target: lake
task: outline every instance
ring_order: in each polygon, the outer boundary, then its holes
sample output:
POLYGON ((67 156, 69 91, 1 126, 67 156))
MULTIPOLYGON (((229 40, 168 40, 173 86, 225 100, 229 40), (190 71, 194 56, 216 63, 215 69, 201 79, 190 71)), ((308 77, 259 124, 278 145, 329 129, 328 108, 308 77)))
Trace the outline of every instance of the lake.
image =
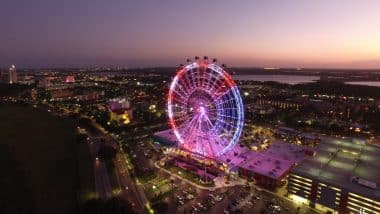
POLYGON ((356 81, 352 82, 345 82, 346 84, 357 85, 362 85, 369 86, 380 87, 380 81, 356 81))
POLYGON ((233 75, 233 79, 236 80, 247 80, 264 82, 267 81, 271 81, 288 84, 294 85, 297 84, 306 83, 310 83, 320 79, 320 77, 318 76, 295 75, 255 75, 251 74, 253 75, 233 75))
MULTIPOLYGON (((236 80, 244 80, 257 81, 262 82, 271 81, 288 84, 292 85, 306 83, 310 83, 318 80, 321 78, 318 76, 294 75, 259 75, 255 74, 249 75, 250 74, 246 75, 233 75, 233 79, 236 80)), ((372 86, 376 87, 380 87, 380 81, 354 81, 350 82, 345 82, 345 84, 358 85, 372 86)))

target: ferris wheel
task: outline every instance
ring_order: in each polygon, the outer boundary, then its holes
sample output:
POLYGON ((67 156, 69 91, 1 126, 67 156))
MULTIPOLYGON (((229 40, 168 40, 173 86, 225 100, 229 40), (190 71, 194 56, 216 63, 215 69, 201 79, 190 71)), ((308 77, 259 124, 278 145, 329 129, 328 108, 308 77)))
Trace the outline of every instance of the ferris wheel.
POLYGON ((206 57, 204 61, 198 59, 194 62, 189 62, 179 70, 170 85, 167 104, 169 120, 170 125, 178 141, 180 147, 193 153, 207 157, 217 157, 232 149, 237 143, 242 131, 244 123, 244 112, 242 100, 238 89, 232 78, 222 67, 217 64, 215 59, 211 64, 206 57))

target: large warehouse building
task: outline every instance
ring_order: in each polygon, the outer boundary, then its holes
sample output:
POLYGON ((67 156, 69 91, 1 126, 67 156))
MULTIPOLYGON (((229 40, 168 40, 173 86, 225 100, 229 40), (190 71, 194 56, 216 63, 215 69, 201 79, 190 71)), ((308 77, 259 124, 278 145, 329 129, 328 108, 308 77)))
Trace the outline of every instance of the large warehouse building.
MULTIPOLYGON (((231 150, 214 160, 218 163, 224 165, 227 171, 245 178, 258 184, 270 188, 274 188, 282 184, 285 178, 294 165, 305 158, 305 151, 304 147, 278 141, 274 141, 269 148, 264 151, 253 151, 246 147, 241 145, 237 145, 231 150)), ((172 130, 168 130, 160 132, 154 134, 154 139, 162 145, 171 147, 176 146, 178 142, 172 130)))
POLYGON ((316 147, 316 156, 307 158, 294 168, 289 176, 287 189, 291 197, 319 210, 328 211, 332 213, 380 213, 380 171, 379 167, 380 159, 380 147, 356 143, 346 140, 342 140, 326 139, 316 147))

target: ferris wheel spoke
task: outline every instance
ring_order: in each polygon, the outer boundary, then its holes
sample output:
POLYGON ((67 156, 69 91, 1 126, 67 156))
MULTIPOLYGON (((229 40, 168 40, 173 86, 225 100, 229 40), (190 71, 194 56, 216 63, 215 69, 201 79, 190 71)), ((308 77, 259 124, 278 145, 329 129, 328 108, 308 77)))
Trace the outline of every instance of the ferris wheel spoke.
POLYGON ((183 76, 184 82, 186 82, 186 88, 189 94, 191 93, 191 89, 193 85, 188 73, 189 72, 184 73, 183 76))
POLYGON ((196 71, 194 68, 194 72, 191 72, 190 75, 192 82, 192 86, 195 88, 197 88, 197 82, 196 75, 196 71))
POLYGON ((223 79, 218 79, 217 84, 218 87, 214 88, 215 92, 217 92, 221 90, 225 90, 229 89, 227 84, 226 80, 222 78, 223 79))
POLYGON ((174 114, 173 116, 173 120, 176 122, 187 121, 188 119, 188 115, 184 114, 174 114))
POLYGON ((216 94, 215 93, 218 88, 219 86, 220 88, 220 83, 223 81, 217 78, 216 80, 215 78, 215 82, 214 80, 210 86, 209 84, 209 88, 208 90, 214 93, 212 94, 216 94))
POLYGON ((213 147, 213 144, 215 147, 215 144, 211 142, 216 140, 214 139, 207 138, 209 139, 206 141, 209 148, 209 150, 211 154, 212 157, 215 157, 216 155, 215 151, 213 147))
POLYGON ((175 97, 172 97, 171 103, 172 105, 175 104, 173 105, 178 104, 184 106, 188 105, 187 104, 185 99, 181 97, 177 96, 173 96, 175 97))
POLYGON ((220 115, 221 117, 228 118, 236 120, 239 120, 239 118, 228 115, 220 115))
POLYGON ((183 100, 187 97, 183 95, 185 94, 181 94, 181 92, 177 91, 179 90, 174 89, 170 92, 172 93, 171 97, 173 97, 173 94, 175 98, 179 99, 183 99, 183 100))
POLYGON ((190 82, 189 88, 191 92, 189 93, 193 92, 196 87, 194 79, 192 74, 187 74, 189 79, 189 83, 190 82))
POLYGON ((177 88, 178 88, 178 90, 182 91, 180 92, 182 96, 187 97, 189 95, 189 91, 188 93, 186 89, 185 83, 180 83, 182 84, 179 84, 177 88))
POLYGON ((210 88, 208 89, 213 90, 219 89, 214 86, 221 86, 224 82, 225 81, 223 77, 224 76, 219 75, 221 74, 215 73, 213 74, 212 75, 212 79, 214 80, 210 86, 210 88))
POLYGON ((224 131, 228 130, 225 128, 230 126, 230 125, 220 120, 216 123, 216 129, 220 130, 217 132, 220 134, 224 134, 223 130, 224 131))
POLYGON ((209 72, 209 78, 207 79, 207 83, 206 88, 209 92, 210 91, 209 88, 210 90, 210 86, 213 79, 212 77, 212 73, 211 75, 212 72, 209 72))
POLYGON ((186 119, 186 120, 190 117, 185 113, 181 112, 177 111, 178 112, 174 112, 173 115, 173 119, 176 120, 181 120, 186 119))
POLYGON ((221 87, 221 88, 218 89, 215 93, 215 99, 219 99, 223 97, 224 96, 229 95, 229 94, 231 91, 231 89, 229 89, 221 87))
POLYGON ((189 129, 189 130, 193 130, 196 126, 197 128, 198 119, 198 117, 199 119, 198 114, 195 114, 192 118, 187 126, 189 129))
POLYGON ((230 103, 234 103, 235 102, 234 99, 227 99, 229 100, 224 100, 221 102, 216 101, 216 106, 219 107, 220 107, 226 104, 230 103))
POLYGON ((231 93, 227 93, 223 95, 216 99, 216 102, 219 103, 223 104, 223 105, 232 103, 236 103, 236 101, 234 97, 234 96, 231 95, 231 93), (228 101, 226 102, 223 101, 228 101))
POLYGON ((204 88, 205 88, 205 82, 207 81, 205 77, 205 73, 207 72, 207 68, 205 69, 201 72, 201 87, 204 88))
POLYGON ((227 97, 228 98, 232 96, 232 100, 233 98, 232 89, 230 89, 226 91, 216 95, 215 100, 218 101, 224 98, 225 97, 227 97))
POLYGON ((215 75, 213 74, 217 74, 213 71, 209 73, 209 81, 207 86, 207 90, 209 91, 213 91, 211 90, 213 89, 215 84, 219 79, 219 75, 215 75))
POLYGON ((201 88, 202 87, 201 72, 202 68, 200 67, 198 67, 196 73, 197 74, 196 81, 197 84, 196 84, 198 88, 201 88))
POLYGON ((234 128, 235 126, 228 123, 223 120, 218 120, 218 124, 217 125, 221 127, 227 127, 234 128))
POLYGON ((207 67, 201 67, 199 71, 200 73, 199 72, 200 83, 200 87, 203 88, 204 88, 205 74, 207 71, 207 67))
POLYGON ((221 127, 218 129, 221 129, 220 133, 217 137, 223 142, 228 145, 230 141, 231 140, 227 138, 229 137, 225 137, 229 135, 229 130, 224 129, 226 128, 221 127))
MULTIPOLYGON (((193 87, 194 88, 198 87, 197 86, 196 79, 195 78, 197 77, 194 76, 195 72, 194 71, 192 72, 190 72, 190 78, 192 82, 192 84, 191 84, 193 87)), ((194 67, 193 71, 194 69, 195 69, 194 67)))
POLYGON ((197 121, 197 117, 195 116, 193 117, 192 118, 188 123, 189 124, 186 124, 187 127, 192 128, 193 128, 195 124, 197 121))
POLYGON ((180 79, 186 84, 187 89, 191 87, 192 85, 191 81, 190 80, 187 72, 183 74, 183 78, 180 79))
POLYGON ((191 92, 191 83, 188 77, 187 73, 185 73, 181 76, 184 78, 181 78, 181 82, 183 82, 183 85, 186 91, 186 94, 190 94, 191 92))
POLYGON ((185 128, 188 130, 184 131, 187 133, 185 139, 186 139, 185 142, 193 142, 191 141, 197 134, 198 133, 194 131, 196 123, 197 123, 197 119, 198 118, 194 117, 185 128))
POLYGON ((178 105, 178 103, 177 103, 171 106, 173 107, 171 108, 175 109, 172 111, 176 112, 177 110, 181 112, 184 112, 184 110, 187 111, 187 108, 182 105, 178 105))
POLYGON ((178 108, 176 108, 172 111, 174 116, 181 115, 179 116, 184 115, 188 116, 188 114, 184 111, 183 110, 183 109, 176 107, 178 108))
POLYGON ((173 93, 174 92, 182 98, 184 98, 188 97, 188 93, 184 91, 182 86, 183 85, 179 86, 173 89, 173 93))
POLYGON ((216 141, 221 145, 224 147, 228 145, 228 141, 227 141, 224 139, 223 139, 217 135, 214 136, 215 141, 216 141))
POLYGON ((210 121, 208 117, 205 118, 206 124, 207 124, 209 128, 207 129, 209 130, 213 127, 213 123, 210 121))
POLYGON ((221 111, 225 110, 223 111, 228 110, 237 110, 237 108, 233 107, 229 108, 219 108, 211 109, 207 110, 212 112, 213 111, 217 111, 217 112, 221 111))

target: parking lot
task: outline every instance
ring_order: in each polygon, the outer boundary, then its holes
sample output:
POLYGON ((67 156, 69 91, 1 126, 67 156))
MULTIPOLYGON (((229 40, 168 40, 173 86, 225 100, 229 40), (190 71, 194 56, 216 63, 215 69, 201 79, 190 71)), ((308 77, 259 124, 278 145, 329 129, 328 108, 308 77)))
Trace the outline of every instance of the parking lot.
POLYGON ((244 186, 223 188, 212 191, 196 189, 186 184, 181 188, 177 189, 177 191, 173 193, 173 196, 168 196, 165 200, 169 205, 168 213, 187 213, 191 214, 200 213, 212 213, 216 214, 225 213, 269 213, 273 214, 300 213, 314 213, 312 210, 305 206, 295 204, 294 202, 278 197, 264 191, 259 188, 244 186))

